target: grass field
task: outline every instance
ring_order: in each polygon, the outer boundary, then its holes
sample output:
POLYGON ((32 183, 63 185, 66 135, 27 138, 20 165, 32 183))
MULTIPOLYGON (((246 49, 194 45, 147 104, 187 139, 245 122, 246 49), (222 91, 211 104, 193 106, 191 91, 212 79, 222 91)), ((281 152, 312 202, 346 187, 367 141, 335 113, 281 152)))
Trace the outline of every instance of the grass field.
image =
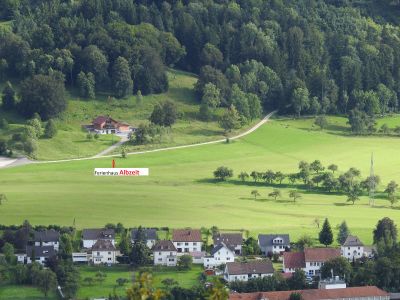
MULTIPOLYGON (((51 139, 40 139, 38 145, 37 160, 53 160, 93 156, 120 139, 116 137, 103 135, 97 140, 87 141, 86 132, 82 130, 82 125, 89 124, 96 116, 109 114, 115 119, 126 122, 134 126, 147 121, 155 103, 168 99, 175 102, 181 116, 170 132, 163 135, 160 143, 141 146, 128 146, 128 151, 194 143, 212 140, 223 137, 223 131, 215 121, 205 122, 198 120, 199 103, 195 98, 193 87, 197 80, 194 75, 176 70, 169 70, 168 74, 170 89, 164 94, 143 96, 141 103, 137 103, 136 96, 131 96, 125 99, 109 99, 108 94, 99 93, 94 100, 81 99, 73 89, 68 91, 68 108, 56 121, 58 129, 58 135, 51 139)), ((25 124, 25 120, 16 114, 2 111, 0 107, 0 118, 5 118, 11 125, 9 130, 0 130, 0 138, 9 139, 13 133, 20 131, 25 124)), ((0 87, 1 91, 4 83, 0 87)))
MULTIPOLYGON (((130 285, 130 283, 135 276, 136 272, 132 271, 126 266, 118 266, 110 268, 104 267, 80 266, 81 286, 78 293, 78 299, 83 299, 87 297, 92 298, 106 297, 116 289, 116 293, 121 296, 126 294, 126 290, 130 285), (90 277, 94 278, 97 271, 99 270, 107 275, 104 282, 100 283, 97 282, 90 286, 86 285, 83 281, 85 277, 90 277), (128 280, 128 283, 121 287, 116 285, 116 281, 119 278, 124 278, 128 280)), ((174 269, 158 271, 153 271, 154 286, 159 288, 163 287, 162 280, 169 278, 176 280, 179 284, 179 286, 186 288, 190 288, 197 284, 199 275, 202 271, 200 266, 193 266, 191 270, 187 271, 178 271, 174 269)))
POLYGON ((56 297, 55 293, 50 293, 47 298, 46 298, 42 292, 37 289, 33 287, 27 286, 17 286, 12 285, 8 286, 0 286, 0 299, 3 300, 27 300, 25 299, 34 300, 49 300, 58 299, 58 297, 56 297))
POLYGON ((381 176, 383 185, 394 179, 400 183, 399 156, 400 139, 395 137, 348 137, 345 132, 346 120, 339 117, 330 118, 330 127, 325 131, 316 130, 311 119, 294 121, 285 119, 271 121, 247 137, 229 144, 225 143, 171 151, 130 156, 126 159, 117 159, 117 167, 150 167, 150 177, 130 178, 93 177, 93 167, 111 167, 111 159, 103 159, 65 163, 32 165, 0 170, 0 191, 8 196, 9 201, 0 207, 1 224, 17 224, 28 218, 33 224, 52 224, 71 225, 75 217, 77 227, 100 226, 110 222, 121 222, 126 226, 210 227, 214 225, 226 229, 248 229, 254 235, 260 232, 289 232, 294 241, 300 234, 309 233, 316 237, 318 230, 313 223, 313 219, 328 217, 334 227, 343 220, 347 221, 353 233, 359 235, 365 243, 372 243, 371 232, 378 219, 388 216, 400 224, 400 214, 396 206, 393 210, 386 199, 378 199, 374 208, 369 207, 367 197, 353 205, 346 203, 346 196, 340 195, 306 193, 294 204, 288 196, 289 188, 282 188, 284 198, 274 201, 265 195, 273 189, 260 184, 256 186, 262 196, 255 202, 249 192, 256 188, 250 183, 244 184, 235 179, 240 171, 265 170, 296 172, 298 161, 319 159, 326 165, 332 163, 339 165, 339 172, 351 167, 358 167, 365 178, 369 172, 371 152, 375 154, 375 173, 381 176), (225 183, 215 183, 212 179, 212 172, 222 164, 234 169, 236 177, 225 183))

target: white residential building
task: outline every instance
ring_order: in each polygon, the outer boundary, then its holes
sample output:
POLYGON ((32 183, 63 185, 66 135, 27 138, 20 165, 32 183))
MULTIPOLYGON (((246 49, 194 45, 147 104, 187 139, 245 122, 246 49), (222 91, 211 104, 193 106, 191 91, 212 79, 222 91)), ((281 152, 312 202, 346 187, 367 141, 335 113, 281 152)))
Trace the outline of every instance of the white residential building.
POLYGON ((22 254, 16 254, 17 260, 20 263, 26 264, 30 264, 34 261, 37 262, 42 265, 45 265, 46 261, 51 258, 56 256, 56 253, 53 246, 27 246, 26 249, 26 253, 22 254))
POLYGON ((97 265, 98 264, 108 264, 108 265, 117 263, 116 257, 117 255, 117 251, 114 245, 108 240, 99 240, 92 246, 91 253, 91 258, 89 255, 89 258, 93 264, 97 265))
POLYGON ((360 241, 358 237, 356 236, 349 235, 346 239, 346 240, 341 247, 341 255, 346 258, 350 261, 361 258, 365 255, 364 248, 364 244, 360 241))
POLYGON ((226 264, 228 262, 234 262, 235 254, 234 249, 230 247, 229 247, 223 243, 220 243, 220 244, 214 247, 210 254, 212 255, 204 257, 204 267, 207 268, 213 268, 222 265, 226 264))
POLYGON ((290 248, 290 239, 288 234, 260 234, 258 237, 258 243, 260 247, 262 254, 266 255, 273 254, 280 254, 284 252, 288 249, 290 248))
POLYGON ((82 233, 83 244, 83 248, 90 249, 92 248, 95 243, 99 240, 109 240, 115 247, 115 233, 114 229, 84 229, 82 233))
POLYGON ((232 249, 233 249, 236 255, 240 255, 242 254, 242 250, 243 238, 241 233, 219 233, 213 236, 213 243, 215 247, 221 243, 223 243, 232 249))
POLYGON ((178 255, 188 254, 188 255, 193 252, 198 252, 202 250, 202 244, 203 244, 200 230, 188 229, 184 229, 182 230, 174 230, 173 233, 173 237, 172 241, 176 249, 177 249, 178 255))
POLYGON ((265 260, 261 260, 245 262, 227 262, 224 273, 224 279, 229 282, 238 281, 247 281, 253 278, 263 278, 268 276, 272 276, 274 273, 274 269, 271 261, 269 259, 265 260))
POLYGON ((161 240, 157 242, 153 248, 154 265, 175 266, 177 265, 177 250, 172 242, 168 240, 161 240))
POLYGON ((314 276, 319 274, 321 268, 324 264, 327 261, 340 256, 340 250, 332 248, 307 248, 302 252, 285 252, 283 255, 283 271, 286 273, 293 273, 297 269, 301 269, 309 276, 314 276))
POLYGON ((34 245, 37 246, 53 246, 55 251, 59 251, 59 240, 60 236, 59 232, 58 232, 53 229, 49 230, 37 231, 34 232, 34 245))

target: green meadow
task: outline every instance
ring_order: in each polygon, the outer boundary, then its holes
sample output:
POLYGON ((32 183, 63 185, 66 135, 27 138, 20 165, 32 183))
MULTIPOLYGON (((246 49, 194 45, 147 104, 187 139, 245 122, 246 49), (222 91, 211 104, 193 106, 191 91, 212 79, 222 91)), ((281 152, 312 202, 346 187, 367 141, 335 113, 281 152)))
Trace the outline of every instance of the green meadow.
MULTIPOLYGON (((122 296, 126 295, 126 289, 130 287, 132 281, 138 273, 125 266, 104 267, 90 266, 82 266, 79 268, 80 272, 81 284, 78 293, 78 299, 92 298, 94 297, 99 298, 101 297, 106 298, 114 292, 114 288, 117 295, 122 296), (95 275, 99 270, 106 275, 103 282, 99 282, 95 281, 92 285, 87 285, 84 280, 87 276, 95 279, 95 275), (117 278, 123 278, 129 280, 124 286, 119 286, 116 282, 117 278)), ((158 288, 163 288, 162 280, 168 278, 176 280, 182 288, 190 288, 198 284, 198 278, 202 271, 202 268, 198 265, 193 265, 192 269, 187 271, 179 271, 173 268, 156 270, 155 268, 152 272, 154 286, 158 288)))
MULTIPOLYGON (((318 159, 325 165, 336 163, 340 173, 352 166, 361 170, 363 179, 369 174, 371 153, 374 152, 375 174, 380 175, 382 182, 379 190, 383 191, 386 184, 391 180, 400 181, 400 138, 375 136, 369 137, 355 137, 349 135, 346 120, 340 117, 329 117, 330 125, 324 132, 314 127, 312 119, 293 120, 287 119, 274 119, 246 137, 232 142, 138 155, 131 155, 126 159, 116 158, 116 167, 150 167, 150 177, 95 177, 92 170, 96 167, 111 167, 111 158, 62 163, 36 164, 0 170, 0 192, 6 194, 9 200, 0 207, 1 224, 18 224, 27 218, 34 224, 51 224, 72 225, 75 217, 77 227, 101 226, 109 222, 121 222, 126 226, 130 226, 208 227, 215 225, 222 229, 247 229, 251 234, 275 232, 290 233, 293 241, 305 232, 317 237, 318 230, 313 221, 317 218, 321 219, 328 217, 333 227, 345 219, 353 234, 357 234, 366 243, 372 243, 372 231, 378 219, 388 216, 400 224, 400 213, 396 205, 392 209, 382 193, 377 193, 376 207, 370 207, 366 195, 353 205, 347 202, 344 195, 318 193, 301 190, 302 198, 295 203, 287 195, 292 188, 285 182, 281 188, 283 196, 275 201, 267 196, 274 188, 263 183, 241 182, 236 177, 242 171, 265 171, 269 169, 288 173, 297 172, 297 165, 300 160, 310 161, 318 159), (212 172, 221 165, 234 169, 235 176, 227 182, 214 182, 212 172), (256 201, 250 194, 256 188, 261 195, 256 201)), ((390 124, 400 124, 400 116, 390 124)))
MULTIPOLYGON (((100 135, 99 140, 86 140, 87 132, 82 129, 82 125, 88 125, 96 117, 100 115, 109 115, 115 119, 126 122, 133 126, 137 126, 141 123, 147 122, 154 105, 158 102, 166 100, 172 101, 176 104, 179 114, 179 118, 173 128, 164 133, 157 143, 140 146, 127 145, 127 151, 133 151, 138 150, 196 143, 223 138, 224 133, 215 119, 209 122, 200 121, 198 117, 199 103, 196 99, 194 89, 197 78, 192 74, 171 69, 167 73, 169 81, 169 91, 162 94, 144 96, 139 103, 135 95, 122 99, 115 99, 104 93, 98 93, 95 100, 81 99, 75 89, 67 89, 67 95, 68 103, 66 111, 55 119, 59 133, 52 139, 40 138, 38 142, 38 150, 36 154, 36 160, 56 160, 73 158, 88 157, 92 156, 111 146, 115 142, 119 141, 118 137, 110 135, 100 135)), ((0 129, 0 139, 10 139, 13 133, 21 132, 26 121, 16 113, 4 111, 0 108, 0 119, 5 118, 10 125, 10 129, 0 129)), ((216 116, 224 110, 221 108, 216 110, 216 116)), ((1 91, 4 86, 4 81, 0 86, 1 91)), ((15 88, 18 89, 18 83, 14 83, 15 88)))

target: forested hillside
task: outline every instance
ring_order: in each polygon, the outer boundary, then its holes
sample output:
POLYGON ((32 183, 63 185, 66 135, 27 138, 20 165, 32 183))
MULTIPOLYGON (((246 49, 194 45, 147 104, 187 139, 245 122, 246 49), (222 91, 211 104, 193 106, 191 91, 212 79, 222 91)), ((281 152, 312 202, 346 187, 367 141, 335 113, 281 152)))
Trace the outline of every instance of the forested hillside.
MULTIPOLYGON (((344 113, 367 125, 375 115, 397 110, 400 90, 400 27, 386 23, 384 15, 366 17, 366 4, 399 11, 398 1, 358 1, 358 6, 353 7, 352 1, 282 0, 251 1, 245 0, 154 1, 110 0, 55 1, 1 0, 1 17, 4 21, 12 20, 12 31, 3 28, 0 35, 0 71, 3 79, 12 78, 23 79, 38 74, 64 79, 67 86, 79 86, 82 95, 91 99, 97 91, 111 91, 117 98, 140 90, 143 94, 163 92, 169 88, 164 66, 172 66, 200 74, 196 90, 203 103, 203 113, 217 106, 235 106, 243 121, 259 116, 260 103, 264 109, 279 109, 284 113, 304 114, 344 113)), ((21 100, 20 111, 27 114, 28 101, 21 100)), ((24 89, 29 89, 33 80, 25 82, 24 89)), ((29 105, 29 114, 34 114, 34 106, 29 105)), ((36 81, 46 81, 46 77, 38 77, 36 81)), ((56 106, 58 111, 64 107, 60 104, 56 106)), ((47 113, 38 112, 46 118, 47 113)))

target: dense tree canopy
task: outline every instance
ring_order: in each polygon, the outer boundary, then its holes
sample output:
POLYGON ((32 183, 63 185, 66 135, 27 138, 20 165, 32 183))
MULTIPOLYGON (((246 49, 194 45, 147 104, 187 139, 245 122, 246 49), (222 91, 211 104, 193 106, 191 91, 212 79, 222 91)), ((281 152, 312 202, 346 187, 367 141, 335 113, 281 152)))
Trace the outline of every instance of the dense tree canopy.
MULTIPOLYGON (((50 0, 45 2, 8 0, 0 2, 0 20, 13 20, 11 30, 0 29, 0 75, 23 79, 37 74, 48 75, 56 70, 64 74, 67 84, 72 85, 78 81, 78 74, 93 74, 96 90, 107 90, 120 97, 131 91, 133 79, 133 93, 140 91, 144 94, 164 92, 168 89, 167 66, 172 66, 199 74, 199 83, 195 86, 201 100, 206 84, 211 83, 219 90, 220 105, 228 107, 234 103, 244 122, 258 115, 259 107, 300 115, 304 113, 351 113, 351 124, 356 134, 369 129, 374 114, 397 111, 400 88, 400 26, 389 24, 385 18, 392 21, 391 14, 380 16, 365 10, 361 1, 319 1, 315 0, 233 1, 131 1, 127 0, 69 1, 50 0)), ((374 2, 383 11, 399 8, 395 1, 374 2)), ((93 91, 85 91, 85 97, 93 97, 93 91)))

